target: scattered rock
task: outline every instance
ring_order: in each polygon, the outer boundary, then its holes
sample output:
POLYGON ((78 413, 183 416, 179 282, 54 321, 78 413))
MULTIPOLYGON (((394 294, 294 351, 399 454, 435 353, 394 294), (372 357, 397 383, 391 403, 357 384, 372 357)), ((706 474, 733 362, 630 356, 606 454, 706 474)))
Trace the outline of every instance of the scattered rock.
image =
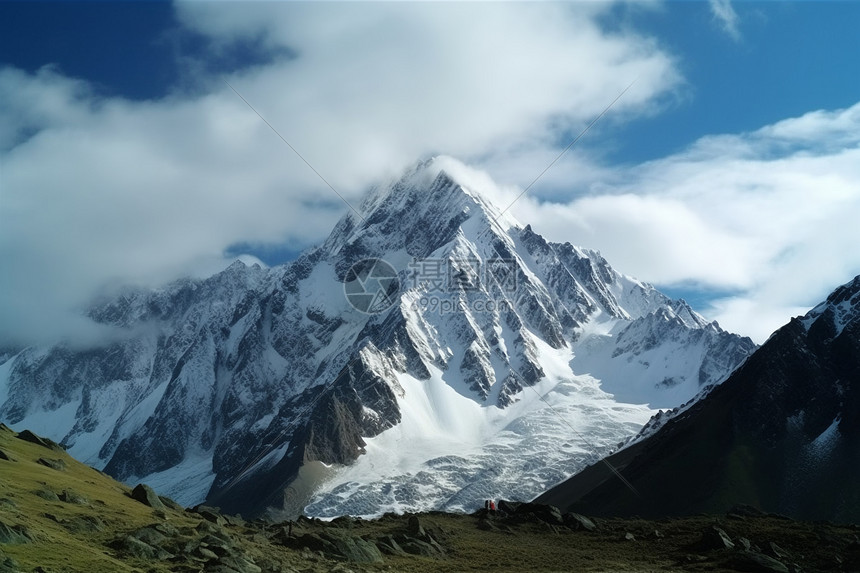
POLYGON ((408 554, 404 551, 393 537, 389 535, 376 540, 375 544, 383 554, 397 556, 404 556, 408 554))
POLYGON ((445 555, 445 551, 436 541, 431 539, 427 541, 411 538, 401 537, 396 539, 398 543, 406 553, 430 557, 440 557, 445 555))
POLYGON ((144 542, 131 536, 127 536, 114 544, 115 548, 120 550, 127 555, 139 558, 148 559, 153 559, 156 555, 156 549, 144 542))
POLYGON ((63 502, 68 503, 79 505, 89 505, 89 501, 87 498, 71 489, 65 489, 58 497, 58 499, 63 502))
POLYGON ((519 505, 514 513, 516 515, 532 515, 539 520, 552 525, 564 525, 564 520, 559 509, 553 506, 533 503, 523 503, 519 505))
POLYGON ((59 498, 56 493, 51 490, 47 489, 42 489, 36 490, 33 493, 37 496, 48 501, 59 502, 59 498))
POLYGON ((701 544, 703 548, 717 550, 733 549, 735 545, 728 534, 722 529, 716 526, 712 526, 704 531, 702 537, 701 544))
POLYGON ((229 525, 236 527, 247 527, 247 522, 239 516, 233 515, 223 515, 224 519, 226 520, 229 525))
POLYGON ((33 538, 28 529, 22 525, 9 525, 2 521, 0 521, 0 544, 6 544, 10 545, 19 544, 24 544, 32 542, 33 538))
POLYGON ((165 535, 152 526, 147 526, 136 530, 129 534, 132 537, 152 546, 160 546, 166 539, 165 535))
POLYGON ((195 512, 201 517, 207 521, 216 525, 223 526, 227 524, 226 519, 219 513, 208 508, 203 508, 195 512))
POLYGON ((16 437, 21 440, 36 444, 55 451, 65 451, 63 447, 49 439, 40 437, 28 430, 21 431, 23 432, 18 433, 16 437))
POLYGON ((789 553, 774 542, 770 542, 768 545, 773 556, 778 559, 790 559, 789 553))
POLYGON ((200 545, 209 549, 213 552, 220 556, 232 555, 234 553, 235 545, 232 540, 214 536, 215 535, 205 535, 200 541, 200 545))
POLYGON ((152 488, 145 484, 139 484, 131 491, 131 497, 140 502, 155 509, 164 509, 166 508, 152 488))
POLYGON ((219 538, 225 541, 230 541, 230 536, 222 526, 206 521, 202 521, 196 526, 195 531, 202 535, 211 535, 219 538))
POLYGON ((411 515, 408 519, 407 526, 407 530, 410 535, 421 538, 425 537, 426 533, 423 527, 420 522, 419 518, 415 515, 411 515))
POLYGON ((162 522, 148 526, 168 537, 175 537, 180 534, 176 527, 168 523, 162 522))
MULTIPOLYGON (((190 513, 194 513, 202 516, 205 514, 210 516, 215 515, 221 517, 221 512, 219 507, 212 506, 208 506, 203 504, 199 504, 185 510, 190 513)), ((210 518, 208 521, 214 521, 210 518)))
MULTIPOLYGON (((312 551, 319 551, 328 558, 339 559, 357 563, 370 563, 379 562, 383 560, 381 551, 376 545, 359 537, 355 537, 348 534, 332 531, 328 531, 320 534, 315 533, 305 534, 289 540, 288 546, 298 549, 306 548, 312 551)), ((412 552, 401 543, 397 543, 408 553, 412 552)))
POLYGON ((79 515, 71 518, 71 519, 62 521, 61 525, 69 531, 75 533, 90 533, 104 530, 106 526, 104 522, 100 519, 98 517, 86 515, 79 515))
POLYGON ((750 541, 750 540, 745 537, 739 537, 738 539, 738 543, 740 543, 744 550, 749 551, 752 549, 752 545, 750 541))
POLYGON ((627 532, 624 537, 626 541, 635 541, 636 539, 633 533, 629 532, 627 532))
POLYGON ((740 571, 774 573, 789 573, 788 567, 779 561, 763 554, 751 551, 741 551, 736 553, 730 558, 729 563, 736 569, 740 571))
POLYGON ((563 523, 568 527, 575 530, 582 529, 589 531, 594 531, 598 528, 593 521, 587 517, 577 513, 566 513, 563 517, 563 523))
POLYGON ((345 515, 336 518, 330 522, 330 526, 341 528, 351 528, 355 527, 358 522, 356 519, 349 515, 345 515))
POLYGON ((156 559, 165 560, 174 557, 162 548, 152 546, 130 535, 114 542, 112 546, 129 556, 145 559, 156 559))
POLYGON ((507 514, 511 514, 515 513, 518 508, 523 503, 518 502, 503 500, 499 500, 497 506, 497 510, 507 514))
POLYGON ((45 458, 40 457, 36 462, 40 464, 58 471, 65 471, 66 467, 65 461, 61 459, 57 459, 45 458))
POLYGON ((19 563, 15 560, 13 558, 0 555, 0 573, 19 573, 20 569, 19 563))
POLYGON ((219 556, 209 549, 202 546, 198 546, 192 550, 192 555, 200 558, 204 560, 217 560, 219 556))

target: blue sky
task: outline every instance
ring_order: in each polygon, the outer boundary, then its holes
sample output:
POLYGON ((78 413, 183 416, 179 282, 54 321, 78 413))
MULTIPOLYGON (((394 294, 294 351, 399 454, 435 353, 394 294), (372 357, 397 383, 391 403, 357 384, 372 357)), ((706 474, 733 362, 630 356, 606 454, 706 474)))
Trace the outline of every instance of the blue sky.
POLYGON ((772 330, 860 272, 854 216, 860 216, 859 106, 860 4, 848 2, 713 2, 422 4, 227 2, 0 2, 0 254, 7 269, 0 308, 1 336, 36 340, 41 333, 67 334, 82 326, 73 315, 95 295, 125 283, 152 285, 189 273, 205 275, 239 253, 250 253, 272 265, 323 239, 345 207, 220 81, 228 78, 350 201, 358 202, 368 186, 393 175, 422 156, 452 154, 495 179, 500 202, 515 195, 634 78, 634 87, 512 211, 549 238, 598 249, 621 271, 654 282, 729 328, 762 339, 772 330))

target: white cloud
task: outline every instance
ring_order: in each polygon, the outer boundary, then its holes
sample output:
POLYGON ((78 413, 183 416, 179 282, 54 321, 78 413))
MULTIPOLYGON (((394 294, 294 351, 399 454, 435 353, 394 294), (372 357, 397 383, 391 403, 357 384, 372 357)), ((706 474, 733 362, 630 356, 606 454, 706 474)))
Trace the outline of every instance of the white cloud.
MULTIPOLYGON (((652 112, 680 81, 672 58, 649 39, 628 31, 607 33, 596 22, 605 4, 404 4, 262 3, 179 4, 180 21, 226 46, 238 39, 252 39, 294 55, 232 74, 228 80, 353 204, 368 184, 426 155, 444 152, 470 161, 527 150, 547 150, 566 132, 579 130, 636 76, 637 84, 613 109, 617 118, 652 112)), ((0 70, 0 256, 3 266, 0 339, 26 341, 48 338, 80 328, 74 312, 108 282, 158 283, 221 257, 227 247, 238 242, 307 244, 324 238, 344 206, 218 78, 204 76, 197 95, 178 93, 157 101, 137 102, 96 96, 85 82, 45 69, 33 75, 7 68, 0 70)), ((204 67, 192 67, 188 72, 198 79, 204 67)))
POLYGON ((722 28, 733 40, 740 40, 740 33, 738 25, 738 16, 731 4, 731 0, 708 0, 712 14, 717 20, 722 28))
POLYGON ((817 111, 771 125, 750 133, 702 138, 687 151, 616 174, 609 187, 567 203, 539 203, 531 197, 520 201, 514 209, 520 219, 538 222, 535 229, 556 240, 566 240, 599 249, 618 269, 658 284, 697 285, 710 289, 734 291, 738 294, 716 301, 708 313, 725 327, 762 341, 775 329, 822 300, 831 290, 860 273, 860 184, 860 102, 847 110, 817 111))
MULTIPOLYGON (((278 4, 262 2, 240 7, 207 3, 179 6, 181 21, 227 45, 238 38, 253 38, 294 55, 230 75, 229 80, 349 201, 357 204, 366 186, 429 154, 448 153, 487 171, 499 184, 499 194, 515 196, 509 184, 527 185, 557 154, 559 150, 636 76, 638 81, 597 128, 658 111, 680 82, 673 58, 650 40, 629 31, 606 33, 596 23, 604 4, 278 4)), ((344 208, 339 199, 216 77, 203 78, 203 92, 141 103, 96 96, 85 82, 45 69, 33 75, 9 68, 0 72, 0 340, 32 341, 91 330, 74 311, 107 285, 122 283, 156 284, 185 273, 210 271, 230 245, 241 242, 305 244, 323 239, 344 208)), ((528 194, 515 205, 514 214, 551 238, 600 249, 617 269, 659 284, 692 284, 738 293, 715 303, 711 314, 727 328, 763 339, 769 332, 860 271, 860 234, 860 104, 847 110, 814 112, 748 133, 705 137, 682 153, 636 167, 607 166, 581 150, 565 157, 540 180, 543 204, 528 194), (577 199, 559 193, 564 188, 577 190, 577 199)))

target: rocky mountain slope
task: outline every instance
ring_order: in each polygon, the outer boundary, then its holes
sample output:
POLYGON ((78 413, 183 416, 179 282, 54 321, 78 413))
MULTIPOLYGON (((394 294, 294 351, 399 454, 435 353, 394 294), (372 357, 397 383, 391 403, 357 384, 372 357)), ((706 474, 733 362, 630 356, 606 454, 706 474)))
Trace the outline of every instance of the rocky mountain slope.
POLYGON ((130 488, 71 458, 61 447, 25 430, 18 435, 0 424, 0 570, 4 573, 36 572, 107 573, 142 571, 182 573, 294 573, 408 571, 417 573, 439 571, 715 571, 855 571, 860 564, 860 548, 855 527, 798 522, 737 508, 725 516, 699 516, 675 520, 601 519, 562 513, 549 506, 500 502, 496 513, 480 510, 471 515, 443 513, 388 515, 373 521, 344 517, 329 522, 305 518, 283 523, 244 520, 204 506, 185 510, 143 484, 130 488))
POLYGON ((739 502, 799 518, 860 522, 860 392, 860 276, 835 290, 822 304, 780 329, 729 378, 696 403, 665 422, 660 430, 607 458, 635 488, 635 493, 611 474, 604 463, 593 466, 540 496, 537 500, 567 508, 607 515, 686 515, 701 511, 720 512, 739 502))
POLYGON ((347 213, 324 243, 285 265, 268 269, 237 263, 206 280, 183 280, 156 290, 131 289, 94 305, 87 313, 94 321, 112 327, 116 336, 99 347, 81 349, 70 343, 22 350, 0 365, 0 419, 17 428, 29 427, 64 444, 75 456, 126 482, 145 481, 188 505, 207 500, 233 512, 255 515, 270 507, 328 516, 425 509, 470 509, 492 496, 529 498, 588 464, 637 431, 658 407, 674 406, 724 378, 753 351, 754 344, 701 319, 684 301, 672 301, 649 285, 618 273, 596 252, 548 242, 495 207, 481 187, 491 185, 454 160, 439 158, 417 165, 398 180, 374 190, 357 213, 347 213))

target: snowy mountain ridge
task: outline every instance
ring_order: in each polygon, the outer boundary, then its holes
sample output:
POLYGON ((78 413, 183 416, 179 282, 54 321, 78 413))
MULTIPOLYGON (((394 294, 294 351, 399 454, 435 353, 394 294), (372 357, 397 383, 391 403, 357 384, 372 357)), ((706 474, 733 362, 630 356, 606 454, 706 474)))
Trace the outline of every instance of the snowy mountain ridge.
POLYGON ((753 343, 710 324, 681 301, 673 301, 646 284, 618 273, 596 252, 549 242, 496 207, 480 189, 485 177, 449 158, 439 158, 416 165, 399 180, 371 192, 358 214, 346 213, 325 242, 290 263, 269 269, 237 263, 206 280, 184 280, 154 291, 132 290, 93 307, 88 315, 100 323, 125 329, 126 335, 97 349, 77 351, 66 345, 26 349, 0 366, 0 419, 61 441, 79 458, 123 480, 148 482, 187 504, 209 501, 252 516, 272 507, 326 516, 348 513, 370 515, 397 509, 470 509, 488 496, 531 497, 592 461, 638 430, 658 407, 671 407, 693 397, 702 387, 719 382, 754 349, 753 343))

